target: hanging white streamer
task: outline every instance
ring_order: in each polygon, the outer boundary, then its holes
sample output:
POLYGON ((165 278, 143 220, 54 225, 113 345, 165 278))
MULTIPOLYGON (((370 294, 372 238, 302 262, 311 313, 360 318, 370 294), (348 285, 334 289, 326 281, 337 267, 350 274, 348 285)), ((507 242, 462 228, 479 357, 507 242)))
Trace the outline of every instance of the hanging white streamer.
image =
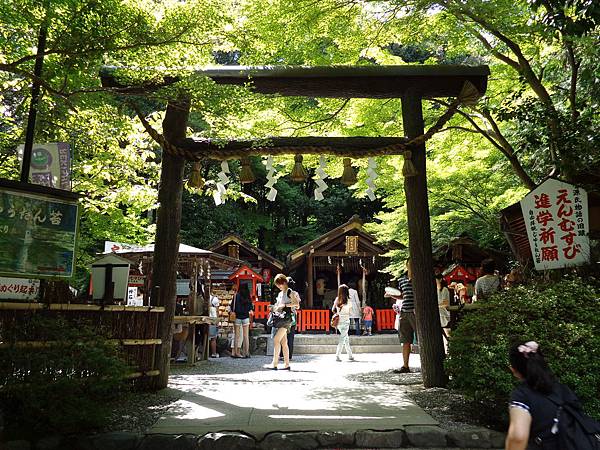
POLYGON ((314 179, 317 186, 314 191, 315 200, 319 201, 324 199, 323 193, 328 187, 324 180, 329 177, 324 170, 326 166, 326 159, 324 156, 320 156, 319 162, 319 166, 316 171, 316 175, 314 179))
POLYGON ((370 157, 368 160, 367 177, 366 183, 368 188, 367 187, 366 193, 370 200, 373 201, 376 199, 375 192, 376 187, 375 186, 375 182, 378 177, 378 175, 376 171, 377 167, 377 163, 374 157, 370 157))
POLYGON ((273 158, 270 154, 265 162, 267 173, 267 182, 264 186, 270 189, 268 193, 266 198, 270 201, 274 201, 277 195, 277 191, 274 186, 277 180, 275 176, 275 170, 273 167, 273 158))
POLYGON ((221 170, 218 174, 219 181, 217 181, 216 186, 217 189, 213 192, 213 196, 216 206, 220 205, 224 203, 224 198, 226 194, 226 187, 230 180, 228 176, 226 175, 230 173, 228 162, 225 160, 221 162, 221 170))

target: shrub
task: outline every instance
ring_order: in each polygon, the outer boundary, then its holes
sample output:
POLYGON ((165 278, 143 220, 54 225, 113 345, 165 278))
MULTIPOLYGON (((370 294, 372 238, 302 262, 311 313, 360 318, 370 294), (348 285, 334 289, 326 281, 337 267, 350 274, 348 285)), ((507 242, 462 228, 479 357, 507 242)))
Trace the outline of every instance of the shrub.
POLYGON ((67 321, 62 318, 45 317, 41 314, 33 314, 29 320, 11 324, 12 328, 2 330, 2 340, 9 345, 0 349, 0 404, 4 414, 8 434, 19 435, 26 429, 27 434, 54 431, 65 433, 101 427, 106 423, 108 416, 107 403, 121 393, 128 368, 120 357, 118 346, 107 338, 98 327, 82 322, 67 321), (36 341, 25 347, 17 341, 36 341))
POLYGON ((516 287, 482 301, 482 308, 465 314, 451 338, 446 366, 451 378, 451 386, 464 393, 468 398, 482 403, 483 410, 506 420, 508 399, 516 381, 508 369, 508 348, 517 340, 536 340, 542 347, 549 364, 559 380, 572 388, 578 395, 588 413, 600 419, 600 290, 597 285, 592 285, 577 278, 563 280, 555 283, 516 287))

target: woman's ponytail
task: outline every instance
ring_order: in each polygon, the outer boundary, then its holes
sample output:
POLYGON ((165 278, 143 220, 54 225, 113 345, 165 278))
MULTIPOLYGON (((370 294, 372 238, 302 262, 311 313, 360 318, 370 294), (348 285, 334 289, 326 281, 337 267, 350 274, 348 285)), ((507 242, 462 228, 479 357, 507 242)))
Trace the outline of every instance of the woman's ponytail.
POLYGON ((541 350, 536 342, 531 341, 529 342, 515 345, 511 348, 509 356, 511 366, 522 375, 528 385, 534 390, 544 394, 550 393, 555 382, 554 376, 547 364, 541 350))
POLYGON ((546 394, 550 393, 555 382, 554 377, 543 356, 538 351, 529 355, 527 359, 527 373, 525 377, 527 384, 533 389, 539 392, 546 394))

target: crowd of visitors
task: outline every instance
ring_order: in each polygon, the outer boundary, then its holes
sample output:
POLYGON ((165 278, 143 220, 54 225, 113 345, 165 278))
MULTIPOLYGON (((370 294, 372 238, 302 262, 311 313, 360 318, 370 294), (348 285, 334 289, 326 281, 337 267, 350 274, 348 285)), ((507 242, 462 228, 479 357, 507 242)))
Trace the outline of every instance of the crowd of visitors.
MULTIPOLYGON (((289 370, 289 363, 293 356, 293 347, 297 314, 301 300, 298 292, 293 289, 294 281, 283 274, 278 274, 274 279, 274 284, 280 291, 275 302, 272 306, 267 324, 271 329, 274 351, 271 369, 276 370, 280 359, 283 359, 283 370, 289 370)), ((362 306, 355 281, 338 286, 337 296, 331 309, 333 315, 331 326, 340 334, 335 359, 340 362, 344 348, 350 361, 354 360, 349 336, 352 332, 357 335, 371 336, 375 310, 369 305, 362 306)), ((447 306, 455 303, 470 303, 487 297, 501 288, 502 280, 496 270, 494 261, 489 259, 482 262, 480 271, 481 275, 471 289, 466 284, 455 282, 449 285, 445 277, 440 274, 436 275, 437 294, 441 332, 447 340, 450 333, 451 316, 447 306), (454 302, 450 296, 454 291, 454 302)), ((396 314, 396 328, 402 348, 403 363, 396 373, 410 373, 409 362, 412 346, 416 341, 415 301, 412 283, 412 269, 410 258, 406 264, 406 273, 397 281, 397 288, 386 288, 386 297, 391 297, 394 302, 392 307, 396 314)), ((235 315, 233 339, 231 341, 231 356, 235 358, 250 358, 249 339, 250 317, 253 307, 248 285, 241 285, 239 291, 235 295, 230 308, 235 315)), ((216 346, 217 326, 211 326, 209 332, 211 357, 218 357, 216 346)), ((211 301, 210 317, 216 317, 219 301, 215 296, 211 301)), ((510 281, 516 282, 518 278, 511 271, 510 281)))

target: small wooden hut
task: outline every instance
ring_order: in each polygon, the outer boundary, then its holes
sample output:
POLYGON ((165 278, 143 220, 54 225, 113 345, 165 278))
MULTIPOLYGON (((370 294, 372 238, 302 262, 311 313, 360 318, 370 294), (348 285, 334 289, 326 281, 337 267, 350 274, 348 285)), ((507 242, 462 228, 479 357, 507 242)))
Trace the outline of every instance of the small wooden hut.
POLYGON ((261 276, 264 282, 262 285, 261 297, 268 302, 271 298, 271 280, 276 274, 284 271, 285 264, 281 261, 237 235, 232 233, 227 235, 220 240, 208 248, 215 254, 219 254, 245 261, 252 270, 261 276))

